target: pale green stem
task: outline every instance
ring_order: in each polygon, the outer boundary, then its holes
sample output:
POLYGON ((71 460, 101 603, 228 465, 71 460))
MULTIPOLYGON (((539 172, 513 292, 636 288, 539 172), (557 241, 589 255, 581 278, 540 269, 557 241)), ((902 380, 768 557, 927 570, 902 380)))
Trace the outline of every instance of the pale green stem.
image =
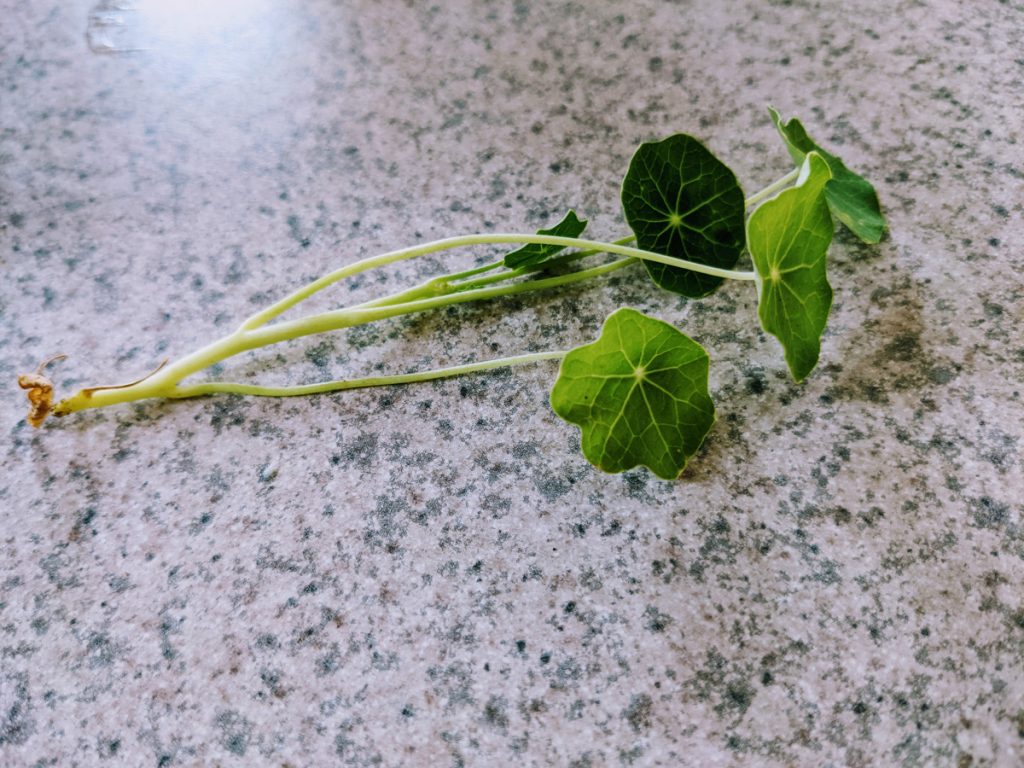
MULTIPOLYGON (((406 303, 420 299, 452 294, 514 279, 586 258, 604 252, 597 250, 585 250, 554 258, 530 267, 520 267, 484 277, 470 280, 464 279, 502 266, 502 262, 496 262, 473 270, 445 275, 430 279, 419 285, 388 296, 354 305, 350 308, 378 307, 406 303)), ((636 236, 629 236, 612 242, 616 245, 625 245, 634 241, 636 236)))
POLYGON ((750 208, 762 200, 774 194, 798 178, 800 168, 796 168, 775 181, 745 200, 745 207, 750 208))
POLYGON ((240 329, 178 360, 139 382, 126 386, 91 388, 83 389, 58 403, 52 411, 58 416, 85 409, 96 408, 153 397, 169 397, 179 382, 186 377, 211 365, 259 345, 251 343, 249 333, 240 329))
POLYGON ((498 260, 477 267, 447 275, 443 278, 452 281, 466 279, 481 274, 501 268, 504 264, 503 260, 498 260))
MULTIPOLYGON (((571 263, 606 251, 591 249, 572 253, 550 259, 533 266, 516 268, 506 273, 492 275, 461 283, 454 287, 458 290, 465 290, 484 286, 505 280, 515 278, 571 263)), ((627 245, 636 240, 635 234, 611 242, 615 245, 627 245)))
POLYGON ((250 339, 254 348, 308 335, 359 325, 398 316, 476 300, 488 299, 567 285, 609 273, 634 263, 636 259, 624 258, 607 264, 558 276, 501 286, 488 287, 430 298, 421 299, 401 304, 376 307, 355 307, 331 311, 279 323, 245 332, 246 338, 250 339))
POLYGON ((208 382, 176 388, 168 396, 175 399, 222 393, 276 397, 287 397, 316 394, 362 388, 422 382, 505 367, 523 365, 547 360, 562 359, 568 351, 546 351, 410 373, 339 380, 307 385, 269 387, 230 382, 208 382))
POLYGON ((180 397, 178 383, 188 376, 221 361, 245 351, 304 336, 358 325, 420 311, 476 300, 516 294, 566 285, 609 273, 633 263, 634 259, 627 258, 596 267, 550 278, 509 285, 484 288, 391 306, 343 309, 250 330, 243 328, 163 368, 140 382, 128 386, 84 389, 54 406, 54 415, 65 415, 72 412, 154 397, 180 397))
POLYGON ((624 267, 639 259, 660 263, 718 277, 742 280, 757 280, 755 273, 727 270, 674 258, 620 244, 546 235, 493 234, 455 237, 366 259, 335 271, 315 281, 248 319, 233 333, 163 368, 141 381, 130 385, 84 389, 57 404, 53 413, 62 415, 75 411, 154 397, 173 397, 179 389, 178 384, 187 376, 244 351, 295 338, 459 303, 562 286, 599 276, 624 267), (451 294, 430 296, 392 305, 358 307, 333 311, 267 326, 268 321, 320 290, 341 279, 371 268, 445 249, 469 245, 503 243, 538 243, 618 254, 627 257, 604 265, 563 275, 506 285, 463 289, 451 294))
POLYGON ((532 234, 476 234, 448 238, 367 258, 338 269, 312 282, 262 311, 255 314, 242 324, 241 330, 249 330, 257 328, 319 291, 338 281, 367 270, 403 260, 453 248, 489 244, 545 244, 599 251, 646 260, 722 278, 742 280, 754 280, 753 273, 722 269, 694 262, 673 258, 665 255, 617 244, 584 239, 532 234))

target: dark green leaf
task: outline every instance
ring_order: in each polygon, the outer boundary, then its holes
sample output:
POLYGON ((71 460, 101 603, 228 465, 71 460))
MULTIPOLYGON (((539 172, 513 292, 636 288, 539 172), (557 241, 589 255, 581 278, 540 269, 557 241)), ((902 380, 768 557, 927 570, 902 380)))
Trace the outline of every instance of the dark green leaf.
POLYGON ((795 380, 800 381, 816 366, 820 351, 820 339, 826 324, 832 301, 832 291, 826 276, 826 254, 832 238, 834 227, 825 198, 825 190, 830 177, 829 164, 816 152, 806 154, 797 185, 780 193, 757 208, 747 223, 747 242, 759 280, 759 318, 765 331, 776 336, 782 344, 787 362, 795 380))
POLYGON ((620 472, 639 465, 646 466, 663 479, 675 479, 699 447, 715 420, 714 405, 708 393, 709 358, 704 348, 672 326, 625 307, 608 316, 598 341, 576 348, 565 357, 551 395, 552 408, 562 418, 581 427, 583 453, 589 461, 605 472, 620 472))
MULTIPOLYGON (((634 155, 622 186, 622 201, 627 222, 637 236, 638 247, 677 258, 728 269, 735 265, 744 246, 744 197, 734 174, 694 137, 678 133, 658 142, 642 144, 634 155)), ((722 282, 722 278, 713 277, 678 268, 645 261, 645 266, 653 280, 663 288, 690 297, 701 297, 713 292, 722 282)))
POLYGON ((769 108, 770 114, 796 165, 800 165, 808 152, 817 151, 828 163, 832 176, 825 188, 825 196, 832 213, 865 243, 878 243, 886 227, 886 221, 880 210, 877 194, 870 182, 847 168, 841 159, 824 150, 809 137, 801 123, 794 117, 784 124, 775 108, 769 108))
MULTIPOLYGON (((509 268, 532 267, 537 265, 564 250, 565 246, 539 244, 528 244, 504 256, 504 265, 509 268)), ((536 234, 576 238, 585 230, 588 221, 579 219, 574 210, 570 210, 561 221, 551 228, 538 230, 536 234)))

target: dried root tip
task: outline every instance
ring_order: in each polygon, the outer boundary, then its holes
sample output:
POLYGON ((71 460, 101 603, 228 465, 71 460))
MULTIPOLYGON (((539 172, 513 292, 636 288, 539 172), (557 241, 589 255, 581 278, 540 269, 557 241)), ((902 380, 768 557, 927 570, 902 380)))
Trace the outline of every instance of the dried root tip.
POLYGON ((52 409, 53 383, 43 372, 46 366, 58 360, 64 359, 67 355, 59 354, 41 363, 34 373, 18 375, 18 384, 23 389, 28 390, 29 411, 27 420, 30 425, 36 428, 41 426, 52 409))

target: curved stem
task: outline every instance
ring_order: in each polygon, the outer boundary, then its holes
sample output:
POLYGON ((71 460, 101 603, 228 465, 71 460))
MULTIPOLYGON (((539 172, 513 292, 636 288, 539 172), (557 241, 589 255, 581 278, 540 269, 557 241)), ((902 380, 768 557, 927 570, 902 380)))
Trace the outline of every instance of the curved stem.
POLYGON ((509 233, 505 234, 478 234, 452 237, 383 254, 356 262, 336 270, 308 284, 267 308, 253 315, 242 324, 241 330, 253 330, 265 324, 270 320, 319 291, 338 281, 370 269, 427 254, 463 246, 491 244, 540 244, 587 249, 656 262, 713 276, 741 280, 754 280, 753 273, 727 270, 675 258, 636 248, 593 240, 546 235, 509 233))
POLYGON ((182 358, 149 377, 126 388, 83 389, 58 403, 53 410, 54 415, 62 416, 77 411, 154 397, 181 397, 180 393, 191 388, 177 386, 185 377, 245 351, 317 333, 349 327, 397 316, 480 299, 511 295, 569 284, 608 273, 627 266, 636 260, 627 258, 589 269, 549 278, 502 286, 472 290, 390 306, 343 309, 249 330, 240 329, 182 358))
POLYGON ((224 393, 276 397, 289 397, 371 387, 422 382, 489 370, 497 368, 521 365, 562 358, 568 351, 546 351, 410 373, 338 380, 314 384, 280 387, 267 387, 231 382, 208 382, 177 388, 166 396, 177 399, 224 393))
MULTIPOLYGON (((502 262, 491 263, 472 270, 444 275, 428 280, 418 285, 391 295, 353 305, 349 309, 396 305, 422 299, 457 293, 511 280, 566 264, 604 252, 592 249, 572 253, 551 259, 530 267, 521 267, 474 279, 466 279, 502 266, 502 262)), ((635 234, 612 242, 616 245, 627 245, 635 240, 635 234)))
POLYGON ((223 360, 260 345, 251 343, 250 333, 239 330, 189 354, 167 366, 163 366, 155 373, 127 387, 95 387, 83 389, 57 403, 53 409, 54 416, 62 416, 77 411, 108 406, 153 397, 168 397, 181 380, 194 373, 223 360))
MULTIPOLYGON (((542 271, 574 262, 606 251, 591 249, 578 251, 553 258, 532 266, 516 268, 508 272, 491 275, 461 283, 454 287, 458 290, 468 290, 542 271)), ((627 245, 636 240, 635 234, 611 242, 615 245, 627 245)))
POLYGON ((471 277, 498 269, 504 266, 504 261, 500 259, 493 262, 486 263, 481 266, 446 275, 441 278, 451 281, 466 279, 471 277))
POLYGON ((791 171, 745 200, 745 207, 749 208, 766 198, 774 194, 798 178, 800 168, 796 168, 791 171))
POLYGON ((312 334, 354 326, 411 313, 472 301, 511 295, 566 285, 609 273, 635 263, 635 259, 625 258, 600 266, 563 275, 508 285, 466 291, 399 304, 376 307, 355 307, 322 313, 243 332, 249 348, 259 347, 312 334))
POLYGON ((186 377, 223 360, 248 350, 295 338, 459 303, 567 285, 611 272, 629 265, 640 258, 715 276, 743 280, 757 280, 756 273, 727 270, 677 259, 620 244, 547 235, 493 234, 456 237, 381 255, 339 269, 315 281, 248 319, 238 330, 184 357, 141 381, 123 388, 93 388, 82 390, 57 404, 52 411, 57 415, 152 397, 170 397, 183 389, 177 386, 186 377), (269 320, 334 282, 367 269, 424 254, 466 245, 503 243, 538 243, 620 254, 626 257, 604 265, 557 276, 492 287, 463 287, 448 294, 446 284, 441 284, 434 294, 420 299, 416 290, 400 294, 401 299, 416 296, 414 300, 389 305, 356 307, 328 312, 266 326, 269 320))

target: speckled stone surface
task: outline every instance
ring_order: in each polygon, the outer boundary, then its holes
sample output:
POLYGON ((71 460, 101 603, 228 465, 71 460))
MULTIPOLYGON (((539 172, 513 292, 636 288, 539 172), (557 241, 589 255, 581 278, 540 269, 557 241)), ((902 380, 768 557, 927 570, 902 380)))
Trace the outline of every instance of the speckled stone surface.
MULTIPOLYGON (((0 535, 0 764, 7 766, 1018 766, 1024 763, 1024 478, 1022 467, 1024 352, 1024 7, 1018 0, 841 2, 339 2, 110 3, 0 0, 0 372, 4 379, 0 535), (29 427, 14 376, 59 351, 71 356, 54 369, 59 391, 132 379, 231 330, 244 316, 319 274, 363 256, 460 232, 536 230, 575 205, 602 238, 623 235, 618 184, 636 144, 680 130, 698 135, 734 168, 749 193, 789 168, 766 114, 773 102, 876 183, 892 229, 876 248, 839 231, 829 259, 836 299, 818 370, 801 386, 790 383, 776 341, 759 333, 751 287, 734 283, 702 303, 673 298, 649 284, 638 267, 577 288, 378 324, 239 358, 223 371, 246 381, 306 382, 577 345, 592 338, 605 314, 624 303, 675 323, 709 348, 719 422, 679 483, 660 482, 644 471, 602 476, 578 455, 578 432, 548 409, 554 363, 429 384, 284 401, 225 398, 116 407, 29 427)), ((421 259, 332 289, 314 307, 364 299, 495 254, 486 250, 421 259)))

